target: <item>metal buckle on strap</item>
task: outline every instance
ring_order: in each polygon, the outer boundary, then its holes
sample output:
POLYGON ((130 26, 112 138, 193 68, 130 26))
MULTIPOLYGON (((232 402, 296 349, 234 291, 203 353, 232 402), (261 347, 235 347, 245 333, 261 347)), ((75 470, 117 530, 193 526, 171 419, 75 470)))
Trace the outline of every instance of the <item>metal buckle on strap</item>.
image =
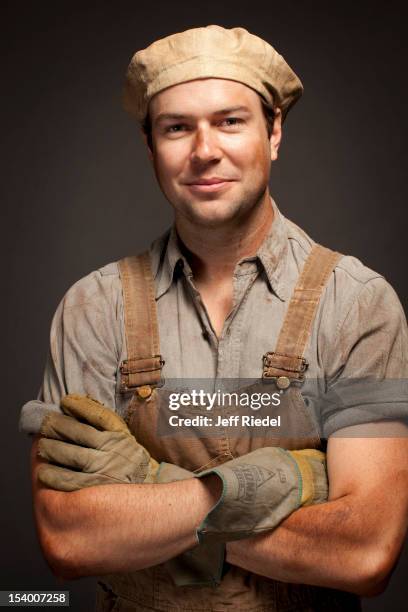
POLYGON ((155 355, 151 357, 142 358, 138 359, 131 359, 123 360, 120 367, 120 373, 127 374, 143 372, 149 372, 157 370, 162 368, 165 363, 161 355, 155 355), (158 363, 158 367, 154 365, 158 363))
POLYGON ((120 392, 126 392, 134 390, 140 387, 162 387, 164 384, 164 380, 162 377, 161 371, 165 363, 161 355, 155 355, 150 357, 135 359, 128 359, 123 361, 120 366, 121 379, 120 392))
POLYGON ((304 379, 304 375, 309 365, 305 357, 289 355, 275 352, 267 352, 263 357, 263 371, 262 378, 268 380, 275 382, 277 386, 281 391, 288 388, 292 382, 303 383, 304 379))

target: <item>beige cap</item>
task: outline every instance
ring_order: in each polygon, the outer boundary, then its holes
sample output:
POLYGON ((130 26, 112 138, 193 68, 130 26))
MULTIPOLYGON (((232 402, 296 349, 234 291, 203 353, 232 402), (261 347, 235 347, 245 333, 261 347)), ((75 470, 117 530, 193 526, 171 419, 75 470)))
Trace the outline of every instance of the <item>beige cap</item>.
POLYGON ((301 81, 285 61, 270 44, 241 27, 228 29, 215 25, 211 25, 177 33, 156 41, 147 48, 136 53, 128 66, 124 97, 124 104, 127 111, 142 123, 146 117, 149 101, 157 93, 171 86, 200 78, 216 78, 229 79, 240 82, 252 88, 262 96, 268 105, 280 107, 284 118, 290 108, 302 94, 303 88, 301 81))

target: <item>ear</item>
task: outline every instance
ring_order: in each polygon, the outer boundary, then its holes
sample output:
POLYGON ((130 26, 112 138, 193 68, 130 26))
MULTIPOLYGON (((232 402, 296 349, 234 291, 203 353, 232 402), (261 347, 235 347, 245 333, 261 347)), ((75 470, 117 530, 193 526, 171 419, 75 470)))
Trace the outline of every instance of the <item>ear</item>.
POLYGON ((275 108, 274 111, 275 116, 274 120, 273 129, 270 138, 270 142, 271 160, 274 161, 278 158, 278 152, 281 141, 282 135, 282 114, 280 108, 275 108))
POLYGON ((146 146, 148 156, 151 162, 153 162, 153 153, 150 147, 149 146, 147 137, 143 129, 141 128, 140 127, 140 132, 143 140, 146 146))

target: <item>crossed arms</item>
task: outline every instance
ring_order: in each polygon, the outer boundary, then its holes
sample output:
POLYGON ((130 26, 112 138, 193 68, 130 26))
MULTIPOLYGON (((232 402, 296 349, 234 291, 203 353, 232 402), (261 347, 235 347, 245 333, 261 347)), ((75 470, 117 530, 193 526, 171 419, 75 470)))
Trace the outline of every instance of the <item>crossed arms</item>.
MULTIPOLYGON (((329 437, 327 456, 330 487, 329 502, 296 510, 273 531, 249 539, 227 544, 227 559, 230 563, 277 580, 342 589, 362 595, 376 594, 384 588, 398 557, 405 535, 408 511, 408 434, 404 425, 396 423, 392 438, 375 437, 377 425, 372 424, 371 438, 356 427, 339 437, 329 437)), ((40 540, 45 556, 54 572, 66 578, 121 572, 130 572, 160 563, 196 545, 195 530, 219 497, 217 476, 204 480, 190 479, 168 484, 151 484, 107 485, 66 493, 40 487, 35 476, 39 460, 33 447, 33 484, 36 521, 40 540)), ((111 335, 117 321, 108 317, 104 334, 94 334, 89 322, 96 307, 94 292, 90 304, 66 307, 65 320, 62 309, 53 326, 52 358, 43 398, 45 402, 58 403, 61 396, 71 390, 92 395, 95 388, 109 405, 114 392, 114 374, 117 369, 118 357, 111 335), (80 388, 82 363, 95 363, 94 355, 100 356, 98 367, 80 388), (62 369, 71 350, 70 368, 62 369), (88 341, 85 348, 82 338, 85 333, 88 341)), ((398 364, 405 363, 406 327, 402 313, 391 317, 388 311, 393 298, 380 286, 351 312, 347 320, 353 322, 342 333, 342 350, 331 347, 332 354, 341 353, 341 362, 332 366, 346 376, 402 377, 406 371, 398 364), (372 331, 374 313, 380 313, 380 320, 372 331), (378 346, 384 347, 380 355, 384 362, 379 371, 378 346), (356 341, 355 320, 359 321, 359 341, 356 341)))
MULTIPOLYGON (((377 594, 385 588, 404 541, 408 511, 408 439, 405 425, 395 425, 401 437, 387 438, 333 437, 329 439, 327 455, 330 486, 328 503, 299 509, 272 532, 227 544, 227 559, 230 563, 259 574, 278 580, 341 589, 366 596, 377 594)), ((33 443, 32 462, 34 506, 39 538, 44 554, 54 573, 65 578, 133 571, 161 563, 196 545, 195 529, 214 505, 220 494, 220 485, 217 477, 211 475, 203 480, 192 479, 166 484, 104 485, 67 493, 44 488, 37 482, 36 473, 40 460, 36 454, 37 440, 33 443)), ((348 433, 358 436, 358 426, 348 433)), ((372 425, 372 436, 376 426, 372 425)))

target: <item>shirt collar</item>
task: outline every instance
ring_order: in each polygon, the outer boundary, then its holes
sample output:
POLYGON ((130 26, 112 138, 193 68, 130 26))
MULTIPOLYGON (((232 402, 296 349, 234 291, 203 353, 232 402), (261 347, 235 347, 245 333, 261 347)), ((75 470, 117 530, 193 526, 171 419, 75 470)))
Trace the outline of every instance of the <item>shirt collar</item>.
MULTIPOLYGON (((268 233, 255 256, 243 259, 239 263, 255 261, 261 264, 267 277, 270 288, 282 301, 288 300, 287 287, 285 280, 285 272, 287 264, 288 244, 288 235, 284 216, 280 212, 272 197, 271 202, 274 212, 274 220, 268 233)), ((153 274, 156 281, 156 299, 160 298, 169 288, 177 271, 183 271, 186 276, 192 275, 191 269, 188 262, 181 251, 179 240, 174 224, 165 234, 152 243, 150 250, 153 274)))
POLYGON ((274 220, 268 233, 258 250, 256 256, 261 263, 264 269, 270 285, 271 290, 283 301, 286 301, 288 288, 285 282, 285 272, 287 267, 288 245, 288 235, 285 220, 273 199, 271 197, 271 202, 274 212, 274 220))
POLYGON ((174 225, 164 234, 151 244, 150 251, 152 266, 152 272, 156 282, 156 299, 159 299, 169 288, 173 281, 175 273, 184 269, 187 274, 191 273, 191 269, 186 259, 181 252, 178 236, 174 225))

